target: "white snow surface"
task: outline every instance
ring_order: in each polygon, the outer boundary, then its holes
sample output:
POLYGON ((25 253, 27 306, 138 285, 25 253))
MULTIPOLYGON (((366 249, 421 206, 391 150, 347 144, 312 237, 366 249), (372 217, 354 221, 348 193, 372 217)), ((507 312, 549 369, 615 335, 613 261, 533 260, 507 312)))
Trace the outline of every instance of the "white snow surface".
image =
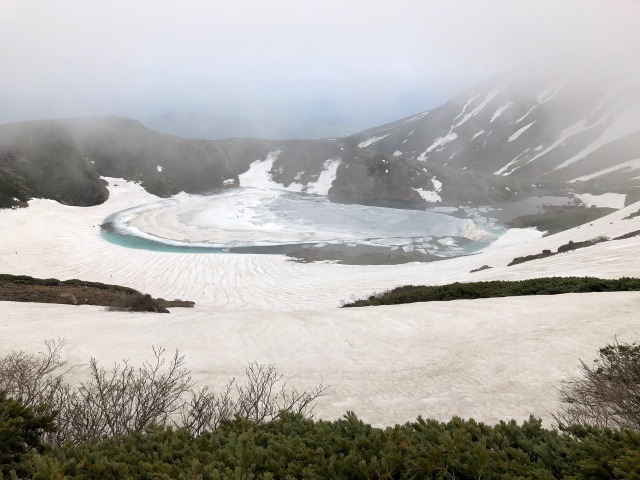
POLYGON ((640 201, 586 225, 538 239, 536 232, 512 230, 481 253, 438 262, 377 266, 351 266, 326 263, 296 263, 276 255, 188 254, 126 249, 102 240, 98 234, 101 221, 110 213, 160 200, 135 184, 113 179, 119 186, 104 204, 92 207, 72 207, 45 200, 31 200, 28 209, 0 210, 0 272, 47 278, 77 278, 129 286, 158 297, 194 300, 194 309, 173 309, 170 315, 109 312, 100 307, 0 302, 0 355, 15 349, 39 352, 44 339, 66 337, 68 344, 65 352, 72 364, 84 364, 94 355, 104 366, 128 357, 134 364, 150 357, 152 345, 181 350, 196 379, 220 388, 232 377, 240 377, 247 362, 275 363, 292 384, 307 389, 322 380, 331 386, 328 396, 320 400, 316 412, 322 418, 338 418, 351 409, 363 420, 381 426, 411 420, 420 415, 448 421, 454 414, 490 423, 506 418, 524 420, 532 414, 551 422, 550 413, 558 409, 557 388, 561 380, 577 375, 578 359, 592 360, 598 348, 618 338, 620 342, 637 340, 637 313, 640 308, 640 292, 601 293, 438 302, 338 310, 339 302, 403 284, 442 284, 454 282, 578 275, 611 278, 638 276, 640 237, 614 241, 510 267, 505 266, 511 259, 602 235, 613 237, 640 229, 640 217, 621 220, 640 208, 640 201), (488 264, 494 268, 471 274, 470 270, 488 264))
POLYGON ((158 172, 162 172, 163 171, 163 167, 161 165, 157 165, 156 168, 158 172))
POLYGON ((620 140, 633 134, 640 132, 640 104, 637 104, 629 106, 616 114, 612 122, 600 136, 580 152, 575 155, 558 166, 556 169, 562 169, 573 163, 585 158, 606 144, 620 140))
POLYGON ((490 121, 490 123, 494 123, 492 122, 497 119, 504 111, 514 104, 514 103, 510 101, 506 104, 498 108, 495 112, 490 121))
POLYGON ((519 162, 512 161, 512 163, 504 167, 501 174, 506 176, 512 173, 518 169, 528 164, 545 155, 552 150, 565 142, 571 137, 579 134, 591 128, 596 125, 591 125, 587 126, 587 121, 583 119, 563 130, 551 145, 535 155, 531 158, 523 159, 519 162), (514 164, 517 164, 514 168, 508 171, 507 168, 514 164))
POLYGON ((588 207, 594 206, 598 207, 619 209, 624 208, 626 194, 612 193, 607 193, 599 195, 590 194, 584 193, 586 194, 576 194, 574 195, 588 207))
POLYGON ((469 105, 475 101, 476 99, 480 97, 480 95, 475 95, 471 97, 470 97, 465 104, 462 109, 460 113, 455 117, 454 118, 452 122, 453 123, 455 124, 456 120, 465 114, 469 105))
POLYGON ((556 96, 564 87, 564 85, 558 85, 556 86, 552 86, 544 90, 536 96, 536 101, 523 116, 517 119, 515 123, 518 123, 525 119, 534 109, 550 100, 556 96))
POLYGON ((415 191, 423 198, 426 202, 433 203, 441 202, 442 200, 438 193, 434 190, 432 191, 426 190, 422 188, 411 188, 415 191))
POLYGON ((381 140, 389 135, 390 134, 386 134, 386 135, 379 136, 375 136, 368 139, 359 143, 358 142, 358 147, 361 148, 365 148, 381 140))
POLYGON ((481 130, 477 132, 473 135, 472 140, 476 138, 486 132, 483 130, 481 130))
POLYGON ((596 172, 579 177, 572 180, 569 182, 572 183, 578 181, 587 181, 600 176, 615 172, 621 170, 633 170, 640 169, 640 158, 621 163, 608 168, 603 169, 596 172))
POLYGON ((441 147, 450 142, 454 140, 458 137, 457 133, 450 131, 446 136, 437 138, 432 145, 425 150, 418 158, 419 161, 424 161, 428 156, 427 154, 439 147, 441 147))
POLYGON ((515 140, 519 137, 534 124, 538 120, 534 120, 534 121, 521 128, 513 134, 508 138, 508 142, 511 142, 515 140))
POLYGON ((330 159, 325 161, 322 172, 320 174, 316 182, 309 182, 305 191, 310 194, 322 195, 326 196, 336 178, 338 168, 341 163, 341 159, 330 159))
MULTIPOLYGON (((452 130, 462 125, 468 121, 468 120, 476 115, 481 111, 499 94, 503 91, 505 87, 503 86, 498 88, 487 93, 481 102, 471 111, 463 116, 461 120, 454 124, 452 130)), ((464 106, 466 110, 468 104, 464 106)), ((472 101, 470 99, 469 103, 472 101)))
POLYGON ((294 182, 286 187, 274 181, 270 172, 272 170, 274 162, 281 153, 281 150, 276 150, 268 153, 267 157, 263 160, 257 160, 251 163, 250 168, 242 174, 238 175, 239 181, 241 187, 249 187, 261 189, 270 189, 285 190, 295 192, 301 192, 305 186, 294 182))

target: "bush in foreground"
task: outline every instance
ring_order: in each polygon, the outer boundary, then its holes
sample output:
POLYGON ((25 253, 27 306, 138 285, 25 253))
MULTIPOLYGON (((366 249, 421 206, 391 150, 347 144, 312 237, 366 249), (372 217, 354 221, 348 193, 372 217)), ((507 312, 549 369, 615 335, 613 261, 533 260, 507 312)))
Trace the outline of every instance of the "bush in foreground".
POLYGON ((50 412, 46 406, 40 406, 33 408, 26 406, 16 399, 7 398, 6 394, 0 390, 0 478, 5 474, 9 475, 12 470, 16 474, 25 474, 22 462, 26 454, 35 450, 41 452, 43 448, 42 439, 44 434, 54 432, 54 423, 55 413, 50 412))
MULTIPOLYGON (((126 433, 112 434, 43 448, 43 436, 52 430, 54 413, 43 407, 32 408, 0 394, 0 478, 44 480, 57 479, 218 479, 229 478, 252 479, 294 478, 317 479, 329 478, 446 479, 627 479, 640 477, 640 435, 636 404, 626 401, 638 397, 640 345, 615 343, 600 350, 600 357, 592 369, 582 362, 584 378, 567 383, 571 388, 581 379, 580 385, 600 388, 601 396, 594 400, 596 406, 620 398, 619 392, 626 389, 629 394, 616 404, 618 416, 607 424, 628 427, 617 430, 598 427, 594 417, 583 416, 572 419, 592 425, 564 424, 560 430, 543 428, 541 420, 531 418, 521 424, 502 421, 494 426, 455 417, 447 422, 423 419, 382 429, 369 426, 349 411, 341 420, 315 422, 306 412, 307 403, 296 401, 302 396, 291 394, 281 397, 273 389, 274 381, 282 378, 273 368, 251 364, 242 408, 236 408, 234 417, 224 416, 216 426, 174 428, 167 422, 159 426, 152 422, 126 433), (282 398, 289 399, 283 405, 277 402, 282 398), (627 414, 620 416, 620 409, 627 409, 627 414)), ((154 361, 139 369, 155 379, 153 383, 167 384, 172 377, 179 386, 189 384, 178 353, 159 374, 154 361)), ((12 357, 46 372, 59 363, 59 356, 50 362, 45 355, 35 356, 19 352, 12 357)), ((135 372, 126 363, 115 367, 113 374, 99 369, 93 380, 110 386, 110 376, 122 381, 122 371, 138 379, 135 372)), ((107 399, 117 402, 123 390, 106 388, 103 392, 107 399)), ((163 405, 170 404, 173 388, 156 392, 163 405)), ((562 399, 571 407, 574 399, 566 396, 562 399)), ((156 352, 156 358, 162 363, 163 355, 156 352)), ((38 385, 52 385, 43 380, 38 385)), ((60 352, 54 343, 52 351, 60 352)))
POLYGON ((258 424, 239 418, 224 423, 219 429, 196 436, 184 429, 152 428, 144 432, 79 445, 67 444, 43 454, 34 454, 23 463, 33 480, 68 479, 119 479, 132 478, 177 479, 220 479, 224 478, 257 479, 290 478, 319 479, 333 478, 352 479, 383 478, 392 479, 415 478, 438 479, 554 479, 558 478, 597 479, 634 478, 640 471, 640 435, 632 430, 617 431, 578 427, 564 433, 543 428, 540 421, 533 418, 519 425, 513 421, 490 426, 470 420, 455 418, 445 423, 420 418, 404 425, 381 429, 366 424, 349 412, 343 419, 329 422, 308 420, 294 414, 285 414, 268 423, 258 424))
POLYGON ((89 362, 88 378, 76 384, 67 381, 66 376, 73 369, 60 356, 65 341, 47 341, 45 350, 38 354, 16 351, 0 358, 0 391, 31 408, 46 406, 48 413, 57 413, 56 430, 45 435, 44 439, 48 444, 60 445, 67 441, 77 443, 124 436, 136 432, 141 433, 151 426, 171 426, 185 428, 195 434, 214 429, 237 415, 259 424, 273 420, 283 413, 295 413, 307 418, 312 417, 316 400, 325 395, 328 388, 321 383, 312 389, 301 391, 289 385, 273 365, 265 365, 254 362, 246 366, 244 381, 231 380, 224 392, 217 392, 194 381, 182 355, 177 351, 168 356, 163 348, 153 349, 153 358, 136 368, 127 359, 107 370, 93 358, 89 362))
POLYGON ((591 365, 583 361, 580 362, 580 377, 564 382, 560 391, 560 397, 563 407, 555 417, 560 425, 587 424, 602 428, 609 427, 633 429, 640 432, 640 344, 615 343, 600 349, 598 358, 591 365))

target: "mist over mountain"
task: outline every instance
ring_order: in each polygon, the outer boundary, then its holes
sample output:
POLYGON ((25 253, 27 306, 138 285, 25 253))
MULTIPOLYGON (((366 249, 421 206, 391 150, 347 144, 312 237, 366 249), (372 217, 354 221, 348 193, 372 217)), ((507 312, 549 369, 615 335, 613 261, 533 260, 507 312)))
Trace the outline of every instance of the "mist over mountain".
POLYGON ((495 175, 590 184, 609 189, 630 189, 639 187, 640 149, 640 79, 635 71, 606 73, 590 70, 577 71, 569 75, 556 72, 542 73, 523 68, 496 77, 455 97, 440 107, 385 125, 364 131, 352 137, 359 146, 383 153, 421 161, 428 165, 446 165, 488 173, 495 175))
POLYGON ((365 127, 364 121, 340 115, 320 115, 309 117, 289 117, 267 116, 259 118, 250 118, 233 115, 218 115, 199 112, 181 111, 173 111, 158 115, 144 121, 146 126, 159 131, 189 138, 215 140, 230 138, 244 138, 251 137, 275 140, 290 139, 317 139, 333 137, 342 137, 357 133, 365 127))
POLYGON ((156 118, 158 129, 182 135, 168 135, 145 127, 139 122, 114 117, 32 122, 0 126, 0 152, 7 161, 2 165, 6 176, 15 176, 14 188, 5 187, 4 206, 16 205, 30 196, 43 196, 78 204, 97 203, 105 199, 97 179, 99 175, 139 181, 151 192, 165 197, 182 191, 201 194, 226 185, 247 186, 239 177, 250 171, 252 179, 258 171, 263 186, 328 195, 333 200, 355 202, 405 202, 407 206, 433 203, 480 205, 507 202, 530 195, 555 195, 621 193, 637 199, 640 179, 640 82, 633 70, 582 69, 570 73, 520 68, 490 79, 431 110, 349 136, 319 140, 285 140, 268 138, 316 136, 325 137, 326 130, 337 129, 343 118, 318 118, 295 125, 273 121, 253 122, 243 118, 179 112, 156 118), (49 165, 57 165, 58 176, 70 168, 69 177, 75 186, 81 179, 92 184, 91 195, 69 196, 67 188, 64 195, 43 187, 49 165), (233 137, 214 141, 205 139, 233 137))

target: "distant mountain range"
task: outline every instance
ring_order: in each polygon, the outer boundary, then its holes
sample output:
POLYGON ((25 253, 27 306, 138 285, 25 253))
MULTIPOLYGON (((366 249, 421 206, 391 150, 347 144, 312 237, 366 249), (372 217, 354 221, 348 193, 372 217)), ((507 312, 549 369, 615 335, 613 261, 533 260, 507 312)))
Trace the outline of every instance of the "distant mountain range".
POLYGON ((323 115, 305 118, 275 117, 249 118, 231 115, 218 115, 205 113, 185 111, 174 111, 155 116, 144 122, 146 126, 158 131, 188 138, 216 140, 231 138, 257 138, 282 140, 287 139, 315 139, 344 137, 360 131, 364 126, 362 122, 342 115, 323 115))
MULTIPOLYGON (((0 208, 24 205, 30 197, 44 197, 75 205, 89 205, 103 202, 107 194, 99 176, 121 177, 140 182, 150 192, 165 197, 179 192, 202 193, 230 185, 260 185, 326 195, 334 201, 365 203, 389 202, 400 207, 436 203, 446 205, 483 205, 507 202, 534 195, 570 196, 573 192, 596 194, 614 192, 627 194, 628 201, 640 197, 640 84, 627 78, 606 79, 582 75, 558 78, 551 75, 532 75, 520 70, 490 80, 434 109, 347 137, 318 140, 267 140, 255 138, 195 139, 185 137, 244 136, 262 128, 272 133, 292 126, 254 124, 238 117, 217 117, 192 113, 174 113, 157 118, 153 127, 182 134, 177 136, 152 130, 134 120, 110 117, 25 122, 0 126, 0 208)), ((340 119, 316 119, 298 127, 305 131, 338 125, 340 119)))

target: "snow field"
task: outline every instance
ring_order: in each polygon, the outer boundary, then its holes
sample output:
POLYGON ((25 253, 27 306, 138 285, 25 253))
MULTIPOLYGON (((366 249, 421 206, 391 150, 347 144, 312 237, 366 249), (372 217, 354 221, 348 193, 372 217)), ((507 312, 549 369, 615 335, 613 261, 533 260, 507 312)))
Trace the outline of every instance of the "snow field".
MULTIPOLYGON (((311 387, 322 377, 331 387, 329 396, 321 400, 317 412, 322 418, 335 418, 352 409, 364 420, 380 426, 414 419, 418 414, 445 420, 456 414, 492 423, 502 418, 525 419, 530 413, 548 420, 556 407, 556 388, 562 379, 576 375, 579 358, 591 360, 599 347, 617 337, 621 341, 637 341, 637 312, 640 307, 640 292, 487 299, 338 310, 341 301, 404 284, 443 284, 453 282, 579 275, 613 278, 638 275, 640 237, 610 242, 507 268, 513 258, 604 235, 612 237, 640 229, 640 218, 622 219, 640 208, 640 202, 583 226, 543 238, 534 230, 512 230, 479 254, 431 263, 382 266, 351 266, 326 263, 300 264, 275 255, 187 254, 129 250, 103 241, 98 235, 100 222, 110 213, 159 200, 134 184, 110 178, 110 199, 96 207, 71 207, 44 200, 31 200, 29 208, 0 211, 0 272, 40 277, 73 278, 126 285, 162 298, 195 300, 195 309, 174 309, 170 315, 115 313, 92 307, 0 302, 0 354, 16 347, 38 352, 44 339, 67 337, 70 363, 85 365, 92 355, 105 364, 128 356, 134 363, 150 356, 152 344, 182 350, 197 379, 219 386, 240 373, 249 361, 274 362, 294 386, 311 387), (486 264, 494 268, 471 274, 471 270, 486 264)), ((85 366, 73 371, 82 376, 85 366)))

